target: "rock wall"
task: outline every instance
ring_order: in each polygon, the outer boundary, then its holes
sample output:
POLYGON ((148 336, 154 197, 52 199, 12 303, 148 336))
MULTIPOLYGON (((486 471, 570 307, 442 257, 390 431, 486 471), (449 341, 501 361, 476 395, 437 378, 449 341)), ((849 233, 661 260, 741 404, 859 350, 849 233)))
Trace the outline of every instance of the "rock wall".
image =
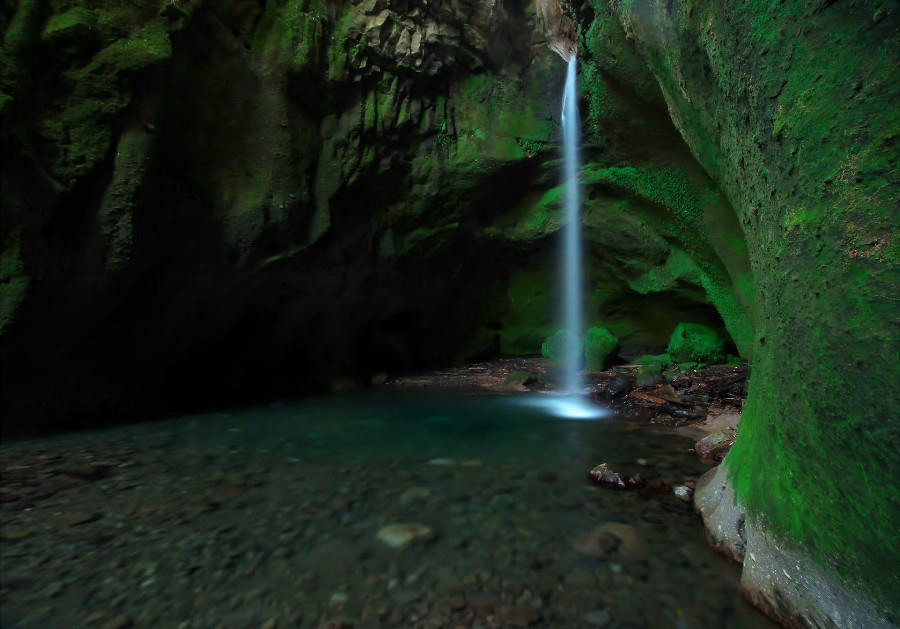
MULTIPOLYGON (((722 192, 744 237, 752 281, 742 296, 753 303, 745 353, 752 356, 750 392, 735 446, 726 460, 737 499, 757 532, 825 568, 829 577, 873 600, 883 618, 896 623, 900 545, 893 526, 900 516, 898 435, 897 340, 896 328, 897 248, 891 233, 897 222, 898 190, 896 137, 900 118, 896 80, 900 15, 894 2, 722 2, 597 0, 582 8, 580 42, 592 52, 596 93, 589 94, 591 108, 605 109, 608 86, 621 84, 634 95, 652 93, 655 82, 667 111, 694 158, 722 192), (632 69, 637 55, 656 81, 632 69)), ((748 590, 757 602, 788 624, 822 627, 803 615, 791 617, 792 591, 776 585, 748 590)), ((860 626, 838 615, 830 620, 836 626, 860 626)))
MULTIPOLYGON (((102 421, 125 421, 207 401, 321 390, 339 378, 366 381, 374 372, 411 370, 479 356, 535 353, 555 327, 556 233, 559 227, 558 124, 563 65, 548 49, 548 35, 564 45, 575 24, 556 8, 554 29, 539 20, 538 5, 483 0, 449 1, 196 0, 109 2, 25 0, 2 6, 3 49, 0 58, 0 131, 3 139, 0 296, 3 431, 8 434, 102 421)), ((590 320, 614 331, 627 355, 661 350, 679 320, 722 325, 717 306, 742 353, 749 348, 729 272, 713 248, 676 236, 680 219, 663 207, 668 202, 693 211, 726 201, 695 163, 667 117, 657 90, 655 106, 628 118, 659 144, 680 146, 653 171, 615 119, 591 119, 616 137, 588 149, 599 157, 584 173, 592 197, 585 221, 592 244, 590 320)))

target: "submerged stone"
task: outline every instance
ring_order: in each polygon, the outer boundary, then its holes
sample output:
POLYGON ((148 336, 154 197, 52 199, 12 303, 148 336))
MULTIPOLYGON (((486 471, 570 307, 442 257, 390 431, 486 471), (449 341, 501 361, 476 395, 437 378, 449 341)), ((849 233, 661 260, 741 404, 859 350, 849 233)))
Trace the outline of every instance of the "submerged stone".
POLYGON ((605 627, 610 623, 611 617, 607 610, 594 610, 586 613, 583 618, 585 623, 594 627, 605 627))
POLYGON ((416 541, 426 541, 434 538, 434 532, 432 528, 424 524, 418 523, 396 523, 384 527, 377 532, 376 539, 394 549, 400 550, 406 548, 416 541))
POLYGON ((603 556, 609 553, 616 547, 618 542, 614 536, 608 533, 597 531, 588 531, 576 537, 573 543, 574 550, 580 554, 595 557, 603 556))

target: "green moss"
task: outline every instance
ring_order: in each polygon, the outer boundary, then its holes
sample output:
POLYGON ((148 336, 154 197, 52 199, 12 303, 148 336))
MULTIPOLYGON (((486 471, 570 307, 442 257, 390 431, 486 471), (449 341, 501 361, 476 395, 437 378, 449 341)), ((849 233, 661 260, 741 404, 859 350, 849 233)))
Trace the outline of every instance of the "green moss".
POLYGON ((672 289, 677 286, 679 282, 688 282, 699 286, 703 284, 702 272, 693 260, 684 252, 677 248, 673 248, 666 260, 664 265, 652 268, 646 273, 629 282, 629 286, 638 293, 644 294, 672 289))
POLYGON ((499 352, 504 355, 536 355, 540 353, 541 343, 555 328, 553 321, 555 310, 553 298, 553 275, 539 262, 535 267, 521 266, 512 271, 505 286, 500 311, 499 352))
POLYGON ((616 10, 643 51, 665 95, 671 117, 697 160, 729 197, 747 241, 751 268, 730 272, 740 305, 753 304, 752 378, 737 442, 727 458, 735 488, 749 515, 789 546, 800 548, 875 602, 893 623, 899 619, 896 600, 900 579, 895 568, 900 547, 893 522, 900 521, 900 454, 895 446, 900 435, 897 422, 886 421, 898 408, 896 322, 897 248, 890 234, 900 200, 895 143, 899 128, 897 69, 896 8, 875 1, 852 4, 805 2, 698 2, 685 0, 666 10, 660 5, 618 3, 616 10))
POLYGON ((98 210, 98 218, 104 239, 106 265, 108 269, 123 269, 130 257, 134 237, 133 214, 136 207, 136 195, 144 181, 153 143, 153 136, 141 127, 124 131, 120 137, 117 145, 112 178, 105 191, 98 210))
MULTIPOLYGON (((592 326, 586 330, 583 341, 583 353, 582 358, 585 368, 592 371, 603 369, 618 346, 618 339, 604 327, 592 326)), ((553 364, 558 366, 563 359, 569 334, 566 329, 559 329, 544 340, 541 346, 541 354, 553 364)))
POLYGON ((643 355, 634 360, 634 363, 643 366, 653 366, 657 365, 664 368, 673 363, 672 357, 667 353, 656 355, 643 355))
POLYGON ((30 282, 29 278, 25 275, 23 262, 21 258, 19 236, 12 236, 7 239, 0 254, 0 336, 14 320, 16 312, 25 299, 30 282))
POLYGON ((619 342, 617 338, 608 330, 602 327, 590 327, 585 331, 584 344, 585 368, 590 371, 595 371, 603 369, 607 364, 618 346, 619 342))
POLYGON ((399 255, 404 256, 414 254, 418 256, 427 257, 433 252, 444 248, 445 243, 460 227, 458 222, 452 222, 432 227, 423 227, 417 228, 404 235, 398 250, 399 255))
POLYGON ((559 186, 546 191, 534 202, 530 204, 527 196, 522 206, 521 214, 517 223, 505 231, 505 235, 512 240, 521 241, 535 241, 546 237, 559 229, 562 221, 561 210, 563 187, 559 186))
POLYGON ((652 164, 637 166, 601 167, 597 165, 586 165, 582 177, 588 187, 603 187, 645 202, 634 206, 658 232, 676 245, 663 267, 652 269, 642 276, 631 281, 632 288, 643 293, 668 289, 686 281, 701 286, 720 313, 728 331, 743 356, 752 355, 753 276, 749 271, 748 254, 742 237, 733 233, 738 230, 728 205, 714 189, 696 181, 683 169, 652 164))
POLYGON ((264 58, 285 68, 290 72, 298 73, 315 68, 320 63, 328 23, 323 3, 317 0, 293 0, 271 8, 263 13, 259 24, 254 32, 254 48, 261 50, 264 58))
POLYGON ((666 352, 675 362, 682 363, 692 362, 713 363, 722 363, 725 359, 725 341, 717 331, 707 326, 699 324, 682 322, 678 324, 672 335, 666 352))
POLYGON ((126 72, 140 70, 170 58, 172 53, 172 48, 167 27, 163 21, 156 20, 138 29, 128 37, 117 41, 100 51, 86 68, 76 73, 79 78, 88 79, 90 75, 98 69, 106 67, 116 72, 126 72))
POLYGON ((42 0, 21 0, 16 3, 16 7, 3 35, 3 47, 8 54, 14 58, 23 54, 35 43, 39 30, 44 9, 42 0))
POLYGON ((328 48, 328 63, 327 78, 331 81, 340 81, 348 79, 348 65, 352 62, 354 51, 358 53, 361 49, 359 44, 363 35, 362 25, 359 21, 359 14, 352 10, 347 10, 338 20, 331 33, 328 48))
POLYGON ((553 366, 558 366, 562 361, 567 343, 568 333, 565 329, 559 329, 547 337, 543 342, 541 346, 541 355, 549 361, 553 366))
POLYGON ((95 28, 96 20, 94 12, 83 7, 75 7, 64 13, 52 16, 45 25, 41 37, 44 42, 56 44, 81 38, 90 38, 92 32, 95 28))

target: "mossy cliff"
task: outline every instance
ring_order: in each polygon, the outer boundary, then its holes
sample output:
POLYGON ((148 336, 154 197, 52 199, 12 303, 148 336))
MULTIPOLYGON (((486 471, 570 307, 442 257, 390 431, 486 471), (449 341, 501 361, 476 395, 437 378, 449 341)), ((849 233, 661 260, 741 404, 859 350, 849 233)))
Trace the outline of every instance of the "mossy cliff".
MULTIPOLYGON (((720 189, 746 244, 749 267, 731 273, 737 296, 754 322, 745 355, 753 355, 750 391, 735 447, 726 459, 738 500, 746 506, 749 517, 790 546, 798 547, 875 601, 885 615, 896 623, 900 546, 894 525, 900 518, 898 424, 896 303, 898 250, 890 232, 898 221, 897 138, 900 123, 896 80, 900 13, 895 2, 637 2, 591 2, 581 17, 580 43, 588 53, 594 80, 588 88, 591 116, 609 110, 613 85, 652 101, 657 85, 667 111, 694 158, 720 189), (636 54, 657 80, 653 83, 637 70, 636 54)), ((696 221, 694 210, 683 215, 683 224, 721 253, 734 232, 696 221)))
MULTIPOLYGON (((5 430, 61 427, 86 418, 120 420, 234 392, 250 395, 322 389, 338 376, 365 380, 378 371, 404 371, 483 355, 536 353, 555 325, 556 233, 559 227, 558 134, 560 59, 547 50, 535 4, 474 3, 294 0, 78 2, 61 0, 28 0, 3 8, 0 78, 3 149, 0 302, 5 430)), ((611 108, 597 110, 591 124, 605 140, 591 150, 599 157, 583 173, 591 195, 585 221, 591 245, 590 321, 613 332, 627 356, 662 350, 679 320, 726 327, 739 350, 749 357, 748 304, 741 301, 746 254, 739 241, 727 261, 711 245, 687 236, 707 208, 728 205, 677 135, 655 90, 655 105, 621 115, 611 108), (679 146, 658 159, 633 146, 679 146), (683 229, 680 211, 696 222, 683 229)))

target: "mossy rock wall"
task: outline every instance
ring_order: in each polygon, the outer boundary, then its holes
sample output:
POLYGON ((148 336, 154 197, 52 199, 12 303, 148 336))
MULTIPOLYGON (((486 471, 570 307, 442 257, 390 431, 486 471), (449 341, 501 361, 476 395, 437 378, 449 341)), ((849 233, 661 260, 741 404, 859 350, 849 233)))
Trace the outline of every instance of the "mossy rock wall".
MULTIPOLYGON (((895 2, 630 2, 592 2, 594 13, 583 25, 584 42, 608 41, 619 28, 656 77, 667 111, 696 160, 722 192, 737 221, 705 212, 700 223, 684 214, 685 224, 724 255, 734 229, 714 229, 716 223, 740 226, 750 267, 734 266, 735 257, 720 257, 731 278, 737 303, 751 303, 750 347, 741 351, 753 358, 749 395, 736 444, 728 458, 738 497, 764 526, 831 567, 851 585, 868 594, 897 623, 896 593, 900 588, 896 569, 900 548, 894 525, 900 518, 898 423, 892 420, 898 408, 896 306, 898 248, 891 235, 899 207, 896 140, 899 124, 897 75, 899 13, 895 2)), ((629 81, 597 55, 591 61, 601 77, 629 81)), ((634 94, 647 92, 645 76, 639 74, 629 87, 634 94)), ((709 262, 690 255, 701 269, 709 262)), ((727 324, 729 306, 720 309, 727 324)))

